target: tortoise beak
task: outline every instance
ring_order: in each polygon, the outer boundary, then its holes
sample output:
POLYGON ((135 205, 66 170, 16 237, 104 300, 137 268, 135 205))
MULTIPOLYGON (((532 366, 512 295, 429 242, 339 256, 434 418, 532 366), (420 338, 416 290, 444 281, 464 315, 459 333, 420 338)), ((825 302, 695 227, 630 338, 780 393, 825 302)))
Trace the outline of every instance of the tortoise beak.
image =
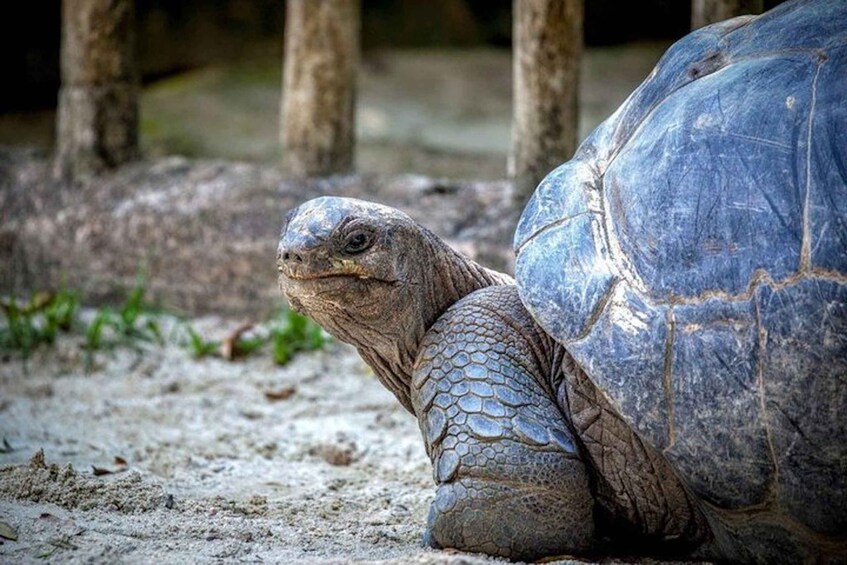
POLYGON ((280 274, 287 278, 295 280, 317 278, 320 274, 330 272, 332 264, 323 248, 322 242, 317 241, 312 236, 286 231, 281 239, 277 253, 277 264, 280 274))
POLYGON ((286 230, 280 242, 277 253, 277 264, 279 273, 284 277, 291 280, 310 280, 333 277, 370 278, 364 267, 352 260, 348 260, 332 256, 323 238, 317 238, 308 233, 286 230))
POLYGON ((295 279, 314 278, 308 275, 312 272, 319 272, 327 270, 329 263, 326 245, 329 234, 318 216, 314 210, 303 211, 301 206, 292 210, 286 218, 277 251, 277 265, 279 273, 286 278, 295 279))

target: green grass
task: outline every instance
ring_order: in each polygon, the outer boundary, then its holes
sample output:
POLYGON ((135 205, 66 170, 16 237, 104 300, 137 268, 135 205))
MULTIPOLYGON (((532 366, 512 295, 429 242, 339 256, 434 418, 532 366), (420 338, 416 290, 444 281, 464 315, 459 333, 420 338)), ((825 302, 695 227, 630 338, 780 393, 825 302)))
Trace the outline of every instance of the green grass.
POLYGON ((216 341, 212 341, 208 340, 202 336, 191 326, 187 326, 187 330, 189 337, 188 348, 194 358, 197 359, 214 355, 220 350, 220 343, 216 341))
MULTIPOLYGON (((35 348, 52 345, 60 332, 71 333, 75 332, 81 336, 81 349, 85 351, 85 369, 90 372, 97 352, 122 347, 129 347, 143 353, 142 344, 164 345, 166 340, 161 329, 160 319, 164 312, 154 309, 145 301, 146 289, 144 277, 140 276, 122 304, 117 307, 101 307, 86 325, 79 318, 80 301, 78 293, 68 290, 51 293, 35 293, 24 303, 13 297, 0 300, 3 317, 0 321, 0 352, 17 353, 25 364, 35 348)), ((268 350, 274 362, 280 365, 286 364, 299 352, 310 351, 324 347, 330 337, 320 327, 307 318, 285 309, 254 331, 247 331, 249 325, 230 335, 230 359, 263 353, 268 350)), ((181 342, 194 358, 222 355, 221 341, 209 339, 189 325, 184 324, 188 339, 181 342)))
POLYGON ((93 364, 95 351, 110 349, 120 346, 128 346, 140 351, 139 342, 154 343, 162 346, 164 342, 158 318, 159 313, 147 305, 144 300, 146 292, 145 279, 140 275, 123 304, 117 310, 107 306, 100 309, 86 328, 83 348, 86 352, 86 366, 89 371, 93 364))
MULTIPOLYGON (((290 310, 286 309, 281 311, 266 324, 267 331, 259 331, 243 335, 240 331, 230 338, 231 358, 241 357, 264 351, 269 346, 272 360, 278 365, 285 365, 299 352, 310 351, 323 348, 330 339, 324 330, 309 319, 290 310)), ((186 347, 194 358, 200 358, 212 356, 221 356, 221 341, 207 339, 191 326, 186 326, 188 337, 186 347)))
POLYGON ((46 293, 42 292, 33 294, 27 302, 21 304, 13 297, 0 301, 5 324, 0 325, 0 351, 19 352, 24 363, 35 348, 54 343, 59 331, 68 332, 73 328, 79 306, 78 294, 64 289, 55 293, 46 293))
POLYGON ((278 322, 271 330, 270 335, 272 358, 277 365, 286 365, 296 353, 302 351, 309 351, 323 348, 327 342, 328 336, 321 327, 310 320, 290 310, 285 310, 278 318, 278 322))

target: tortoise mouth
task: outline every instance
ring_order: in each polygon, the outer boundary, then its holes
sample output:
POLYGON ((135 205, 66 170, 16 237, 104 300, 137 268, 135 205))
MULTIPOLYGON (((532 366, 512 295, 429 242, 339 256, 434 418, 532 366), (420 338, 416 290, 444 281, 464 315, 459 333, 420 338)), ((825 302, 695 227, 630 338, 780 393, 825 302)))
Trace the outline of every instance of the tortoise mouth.
POLYGON ((281 268, 279 281, 280 289, 297 312, 313 317, 329 307, 349 311, 356 311, 362 308, 362 302, 378 301, 388 292, 393 292, 400 281, 384 280, 360 274, 334 271, 285 273, 281 268))
POLYGON ((372 278, 364 274, 344 272, 291 272, 281 269, 279 274, 283 277, 295 281, 317 281, 331 279, 362 279, 366 280, 372 278))
POLYGON ((395 284, 399 281, 379 278, 363 272, 349 271, 329 270, 313 271, 305 269, 292 269, 283 267, 279 269, 280 277, 296 283, 306 284, 311 283, 319 284, 324 282, 329 283, 332 281, 362 281, 389 284, 395 284))
POLYGON ((283 277, 297 281, 319 280, 336 278, 357 279, 370 278, 365 268, 353 262, 322 259, 318 260, 303 260, 298 258, 298 260, 292 261, 284 259, 277 263, 278 272, 283 277))

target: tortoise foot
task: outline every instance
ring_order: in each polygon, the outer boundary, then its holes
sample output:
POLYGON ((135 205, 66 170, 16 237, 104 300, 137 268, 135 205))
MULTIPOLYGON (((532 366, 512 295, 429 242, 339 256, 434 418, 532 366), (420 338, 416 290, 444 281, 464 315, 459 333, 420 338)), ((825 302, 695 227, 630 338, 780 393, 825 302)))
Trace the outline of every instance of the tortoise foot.
POLYGON ((424 539, 425 544, 436 549, 451 548, 500 556, 514 560, 532 561, 548 555, 585 553, 592 545, 593 525, 590 509, 586 516, 573 520, 585 510, 570 507, 573 501, 567 492, 505 482, 497 482, 468 478, 440 485, 430 509, 424 539))

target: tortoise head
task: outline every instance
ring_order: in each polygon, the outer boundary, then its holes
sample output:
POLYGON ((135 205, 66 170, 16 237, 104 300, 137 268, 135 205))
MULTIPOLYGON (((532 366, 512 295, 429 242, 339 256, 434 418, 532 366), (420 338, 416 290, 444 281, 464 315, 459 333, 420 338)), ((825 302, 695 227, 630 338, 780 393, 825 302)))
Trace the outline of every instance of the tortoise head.
POLYGON ((474 290, 495 284, 511 284, 511 277, 484 268, 455 252, 433 234, 401 211, 379 204, 349 198, 320 197, 303 204, 289 212, 283 227, 277 255, 280 286, 293 309, 310 317, 339 339, 355 346, 384 383, 410 411, 408 384, 422 338, 433 323, 451 305, 474 290))
POLYGON ((311 317, 341 340, 358 346, 363 341, 372 341, 376 331, 393 332, 392 327, 402 323, 419 308, 421 299, 414 291, 426 278, 425 265, 431 264, 432 235, 399 210, 378 204, 349 198, 319 197, 302 204, 289 213, 283 226, 277 256, 280 286, 294 310, 311 317))

